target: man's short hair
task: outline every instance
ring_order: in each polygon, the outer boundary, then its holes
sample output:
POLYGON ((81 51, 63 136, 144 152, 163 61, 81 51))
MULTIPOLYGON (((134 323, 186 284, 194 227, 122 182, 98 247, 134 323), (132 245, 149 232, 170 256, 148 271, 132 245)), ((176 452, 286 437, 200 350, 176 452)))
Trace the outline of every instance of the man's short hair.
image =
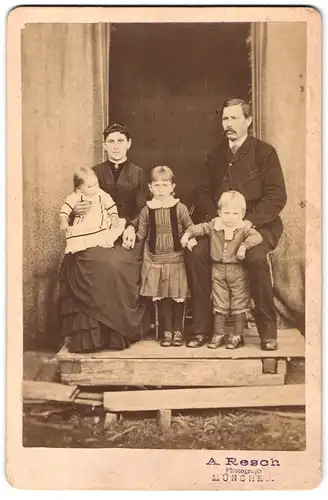
POLYGON ((251 114, 251 107, 249 103, 242 99, 232 97, 234 98, 229 98, 224 101, 221 108, 220 116, 222 117, 223 111, 224 108, 237 105, 241 105, 244 117, 247 118, 252 115, 251 114))

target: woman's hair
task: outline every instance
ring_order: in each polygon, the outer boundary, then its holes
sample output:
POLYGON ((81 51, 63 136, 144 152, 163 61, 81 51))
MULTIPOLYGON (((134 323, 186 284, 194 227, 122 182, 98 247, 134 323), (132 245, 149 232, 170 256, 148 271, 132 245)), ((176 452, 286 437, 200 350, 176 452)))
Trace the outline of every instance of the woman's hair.
POLYGON ((121 124, 114 124, 107 126, 104 131, 103 134, 103 136, 105 142, 109 134, 116 132, 120 132, 122 134, 126 136, 127 140, 130 140, 130 135, 128 129, 125 125, 121 124))
POLYGON ((166 180, 168 180, 172 182, 172 184, 175 184, 175 177, 173 171, 167 166, 158 166, 153 168, 150 172, 149 178, 150 182, 156 181, 160 178, 166 180))
POLYGON ((218 209, 222 209, 223 206, 228 205, 231 203, 233 203, 237 205, 245 212, 246 212, 246 201, 244 197, 240 192, 234 191, 227 191, 229 192, 224 192, 221 196, 218 202, 218 209))
POLYGON ((74 190, 78 189, 80 186, 84 184, 85 180, 91 175, 96 175, 94 171, 90 168, 86 167, 81 167, 73 173, 73 182, 74 190))

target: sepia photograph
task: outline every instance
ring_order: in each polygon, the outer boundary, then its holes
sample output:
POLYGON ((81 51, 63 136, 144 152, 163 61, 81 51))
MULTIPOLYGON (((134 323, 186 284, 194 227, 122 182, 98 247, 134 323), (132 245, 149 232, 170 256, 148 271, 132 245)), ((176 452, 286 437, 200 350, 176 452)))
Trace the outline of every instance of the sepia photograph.
MULTIPOLYGON (((87 453, 114 453, 121 468, 125 452, 157 464, 156 481, 148 464, 142 477, 131 480, 130 490, 148 484, 148 489, 250 489, 289 488, 296 483, 306 490, 320 483, 321 256, 320 69, 321 17, 313 8, 106 8, 20 8, 13 10, 8 17, 8 44, 14 40, 8 71, 8 87, 12 81, 12 105, 8 120, 8 142, 15 151, 8 159, 8 206, 21 215, 8 215, 8 265, 13 272, 8 292, 9 311, 15 319, 8 329, 8 387, 18 386, 17 398, 12 395, 17 433, 8 432, 8 475, 37 489, 49 483, 54 487, 121 489, 124 472, 103 482, 78 478, 84 468, 56 482, 49 469, 37 479, 23 467, 23 456, 40 457, 39 452, 54 453, 54 464, 87 453), (180 477, 176 451, 184 452, 184 461, 199 457, 192 478, 180 477), (156 449, 173 455, 161 467, 156 449), (16 322, 20 332, 12 341, 10 331, 16 322), (22 457, 14 467, 14 451, 19 448, 22 457), (307 111, 312 104, 314 112, 311 129, 307 111)), ((94 461, 95 478, 101 474, 94 461)))

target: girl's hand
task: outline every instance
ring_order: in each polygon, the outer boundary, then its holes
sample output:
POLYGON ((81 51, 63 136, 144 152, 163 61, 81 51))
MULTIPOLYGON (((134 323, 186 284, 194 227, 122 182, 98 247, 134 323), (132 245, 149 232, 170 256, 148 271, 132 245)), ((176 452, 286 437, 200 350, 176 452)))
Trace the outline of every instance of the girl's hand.
POLYGON ((136 236, 136 234, 134 226, 130 225, 124 230, 123 235, 123 242, 122 246, 127 249, 133 249, 135 244, 136 236))
POLYGON ((196 239, 195 238, 191 238, 187 243, 187 247, 189 251, 193 251, 191 250, 198 244, 196 239))
POLYGON ((181 238, 180 242, 183 249, 184 248, 187 246, 187 245, 190 238, 190 234, 187 232, 185 232, 181 238))

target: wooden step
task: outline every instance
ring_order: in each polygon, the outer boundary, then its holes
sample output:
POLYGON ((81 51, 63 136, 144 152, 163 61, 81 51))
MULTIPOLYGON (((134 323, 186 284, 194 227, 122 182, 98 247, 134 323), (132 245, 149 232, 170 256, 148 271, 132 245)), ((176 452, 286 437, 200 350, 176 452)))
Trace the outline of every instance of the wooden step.
POLYGON ((286 361, 280 360, 276 365, 276 373, 266 373, 261 359, 178 359, 174 358, 170 359, 108 359, 86 359, 73 362, 72 368, 69 361, 63 362, 61 377, 63 383, 85 386, 136 386, 207 387, 230 386, 244 386, 284 384, 286 369, 286 361))
POLYGON ((262 407, 287 406, 305 406, 305 389, 304 385, 282 385, 284 386, 264 387, 240 387, 218 388, 156 390, 116 392, 104 392, 104 408, 111 412, 117 412, 188 409, 262 407))
POLYGON ((206 345, 202 347, 194 349, 185 346, 179 347, 164 348, 157 342, 153 339, 143 340, 132 345, 127 349, 123 351, 101 351, 94 353, 83 354, 69 353, 67 348, 62 350, 57 357, 61 362, 68 361, 74 361, 96 359, 171 359, 175 358, 192 359, 202 358, 203 359, 229 359, 270 358, 296 358, 305 356, 305 343, 304 338, 296 329, 282 330, 278 331, 278 343, 279 347, 277 351, 262 351, 260 348, 260 343, 256 328, 252 329, 245 334, 245 346, 234 350, 222 348, 216 349, 208 349, 206 345))

